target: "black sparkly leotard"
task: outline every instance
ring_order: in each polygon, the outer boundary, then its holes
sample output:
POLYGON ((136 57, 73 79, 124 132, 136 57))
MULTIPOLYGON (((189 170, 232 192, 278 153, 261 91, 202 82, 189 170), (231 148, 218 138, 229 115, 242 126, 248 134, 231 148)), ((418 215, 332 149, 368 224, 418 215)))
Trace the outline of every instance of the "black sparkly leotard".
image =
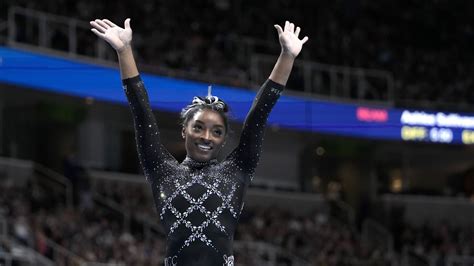
POLYGON ((161 143, 157 124, 149 103, 148 97, 142 79, 138 76, 123 80, 124 89, 130 105, 134 120, 138 153, 146 178, 151 186, 156 207, 166 234, 167 233, 165 266, 174 265, 182 266, 201 265, 234 265, 233 248, 233 240, 240 213, 243 207, 243 198, 254 173, 259 157, 267 117, 281 94, 283 86, 268 79, 260 89, 246 118, 238 146, 221 162, 214 160, 204 163, 195 161, 188 157, 180 164, 166 149, 161 143))

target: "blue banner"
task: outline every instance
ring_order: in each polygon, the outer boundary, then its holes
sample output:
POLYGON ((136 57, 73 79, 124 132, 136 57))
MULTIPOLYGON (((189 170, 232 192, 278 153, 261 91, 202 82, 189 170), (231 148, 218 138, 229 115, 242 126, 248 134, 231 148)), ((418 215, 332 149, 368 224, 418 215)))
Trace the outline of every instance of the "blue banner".
MULTIPOLYGON (((291 129, 349 136, 382 139, 461 144, 474 144, 474 114, 428 112, 421 110, 406 110, 390 108, 382 108, 317 100, 307 98, 282 95, 269 118, 270 125, 291 129)), ((4 47, 0 47, 0 82, 40 90, 122 104, 127 104, 121 85, 118 69, 53 56, 34 53, 4 47)), ((152 108, 165 111, 178 112, 196 95, 206 95, 208 84, 147 74, 141 74, 147 88, 152 108)), ((250 107, 256 92, 249 89, 217 85, 213 85, 213 93, 228 102, 231 107, 231 116, 234 120, 243 121, 250 107)))

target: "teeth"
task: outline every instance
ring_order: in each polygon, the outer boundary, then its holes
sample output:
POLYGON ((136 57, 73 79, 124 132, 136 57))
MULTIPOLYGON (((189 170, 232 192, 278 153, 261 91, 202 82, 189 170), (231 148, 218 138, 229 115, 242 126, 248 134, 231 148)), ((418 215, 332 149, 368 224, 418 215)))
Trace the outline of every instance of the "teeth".
POLYGON ((203 150, 209 150, 212 148, 210 146, 198 144, 198 147, 203 150))

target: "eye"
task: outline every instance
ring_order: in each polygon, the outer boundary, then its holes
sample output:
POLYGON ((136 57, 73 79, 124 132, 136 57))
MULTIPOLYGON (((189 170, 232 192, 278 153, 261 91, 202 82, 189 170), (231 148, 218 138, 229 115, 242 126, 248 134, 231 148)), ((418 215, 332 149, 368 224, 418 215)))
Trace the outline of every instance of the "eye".
POLYGON ((214 134, 217 136, 222 136, 223 135, 223 131, 219 129, 215 130, 214 129, 214 134))
POLYGON ((202 130, 202 126, 198 124, 196 124, 193 126, 193 130, 196 132, 200 132, 198 131, 202 130))

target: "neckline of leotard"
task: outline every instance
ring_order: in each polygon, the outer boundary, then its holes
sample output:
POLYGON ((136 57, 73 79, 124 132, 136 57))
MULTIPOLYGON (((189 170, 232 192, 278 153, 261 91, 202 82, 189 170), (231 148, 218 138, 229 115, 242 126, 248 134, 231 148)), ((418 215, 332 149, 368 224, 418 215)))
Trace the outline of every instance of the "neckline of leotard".
POLYGON ((217 159, 213 159, 209 161, 201 162, 195 160, 187 156, 182 163, 182 165, 187 166, 191 168, 202 168, 206 166, 215 164, 218 162, 217 159))

